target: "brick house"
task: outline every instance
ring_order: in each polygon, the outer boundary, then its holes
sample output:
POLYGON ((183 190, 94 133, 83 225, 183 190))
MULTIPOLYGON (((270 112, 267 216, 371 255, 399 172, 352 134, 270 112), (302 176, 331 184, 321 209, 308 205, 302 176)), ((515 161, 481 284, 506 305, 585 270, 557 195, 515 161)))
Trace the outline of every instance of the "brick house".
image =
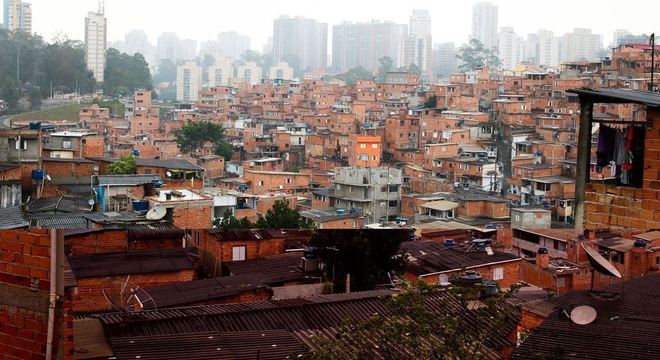
POLYGON ((350 133, 348 141, 349 150, 348 159, 349 166, 376 167, 380 165, 382 150, 381 138, 378 136, 362 136, 350 133))
POLYGON ((410 260, 406 265, 403 276, 410 281, 423 280, 430 284, 439 284, 448 282, 450 277, 459 275, 468 270, 480 273, 483 279, 497 281, 503 289, 519 282, 519 268, 522 258, 505 252, 494 251, 491 256, 485 249, 479 249, 470 243, 449 245, 429 240, 403 242, 401 249, 409 255, 410 260))

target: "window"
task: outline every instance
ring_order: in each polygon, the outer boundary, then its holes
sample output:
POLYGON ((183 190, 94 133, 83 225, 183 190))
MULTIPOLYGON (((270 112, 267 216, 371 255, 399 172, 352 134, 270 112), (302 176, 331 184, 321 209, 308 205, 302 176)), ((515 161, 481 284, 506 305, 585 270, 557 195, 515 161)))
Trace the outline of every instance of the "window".
POLYGON ((379 148, 378 147, 378 144, 372 144, 372 148, 375 149, 379 148))
POLYGON ((359 162, 360 161, 368 161, 369 159, 369 155, 367 154, 359 154, 357 158, 359 162))
POLYGON ((540 191, 550 191, 551 188, 551 184, 545 183, 536 183, 536 189, 540 191))
POLYGON ((71 141, 69 140, 63 140, 62 143, 62 148, 65 149, 70 149, 72 148, 71 143, 71 141))
POLYGON ((565 277, 558 277, 557 280, 557 287, 560 288, 564 288, 566 285, 566 281, 565 277))
POLYGON ((27 150, 27 140, 23 140, 21 141, 16 141, 15 144, 15 149, 18 150, 27 150))
POLYGON ((289 184, 291 183, 291 178, 286 178, 286 183, 289 184))
POLYGON ((493 270, 493 280, 502 280, 504 277, 504 272, 502 267, 498 267, 493 270))
POLYGON ((392 208, 394 207, 398 207, 398 200, 390 200, 388 205, 390 205, 388 206, 392 208))
POLYGON ((362 143, 364 144, 360 144, 360 148, 365 149, 366 148, 366 144, 362 143))
POLYGON ((264 181, 262 180, 259 181, 259 186, 263 186, 264 185, 264 181))
POLYGON ((232 261, 241 261, 245 260, 245 256, 246 248, 245 246, 233 246, 232 249, 232 261))

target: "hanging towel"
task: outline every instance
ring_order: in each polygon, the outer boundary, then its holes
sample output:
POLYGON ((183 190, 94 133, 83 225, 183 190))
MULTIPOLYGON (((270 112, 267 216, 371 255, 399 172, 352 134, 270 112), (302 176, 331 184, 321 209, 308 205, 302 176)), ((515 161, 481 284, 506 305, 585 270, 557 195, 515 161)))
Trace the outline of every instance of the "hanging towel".
POLYGON ((614 150, 614 160, 617 165, 622 165, 625 160, 626 150, 626 129, 617 129, 615 133, 614 150))
POLYGON ((596 156, 597 154, 597 166, 602 168, 608 165, 611 159, 612 161, 614 150, 614 144, 615 130, 607 126, 601 125, 599 129, 599 133, 596 156))

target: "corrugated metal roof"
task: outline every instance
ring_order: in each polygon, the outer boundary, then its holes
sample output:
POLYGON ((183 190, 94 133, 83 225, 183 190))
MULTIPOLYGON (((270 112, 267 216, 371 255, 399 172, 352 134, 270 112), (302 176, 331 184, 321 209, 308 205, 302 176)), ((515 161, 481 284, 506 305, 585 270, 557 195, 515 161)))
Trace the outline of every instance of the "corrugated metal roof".
POLYGON ((156 181, 162 181, 161 177, 156 175, 101 175, 96 177, 96 184, 102 186, 135 186, 144 184, 148 184, 152 183, 156 181))
POLYGON ((25 227, 29 226, 29 222, 24 218, 20 206, 11 206, 13 207, 0 208, 0 229, 12 229, 25 227))
POLYGON ((624 284, 616 284, 606 290, 618 295, 618 297, 602 297, 587 291, 576 291, 555 299, 555 308, 542 325, 533 331, 513 354, 513 359, 575 359, 598 360, 622 360, 626 359, 655 360, 660 352, 660 295, 660 275, 653 275, 629 281, 624 284), (593 307, 597 314, 595 321, 586 325, 576 325, 568 318, 561 315, 562 310, 569 312, 574 306, 587 305, 593 307))
POLYGON ((76 360, 89 359, 108 358, 112 356, 113 352, 105 337, 101 323, 98 319, 88 318, 90 319, 77 319, 73 321, 73 330, 75 341, 73 358, 76 360))
POLYGON ((52 229, 71 230, 92 229, 93 224, 80 214, 25 214, 26 219, 28 219, 31 228, 52 229))
POLYGON ((566 92, 594 97, 596 102, 601 101, 605 102, 609 100, 611 101, 626 102, 642 104, 651 107, 660 107, 660 93, 645 91, 623 89, 605 88, 594 89, 585 88, 581 89, 572 89, 568 90, 566 92))

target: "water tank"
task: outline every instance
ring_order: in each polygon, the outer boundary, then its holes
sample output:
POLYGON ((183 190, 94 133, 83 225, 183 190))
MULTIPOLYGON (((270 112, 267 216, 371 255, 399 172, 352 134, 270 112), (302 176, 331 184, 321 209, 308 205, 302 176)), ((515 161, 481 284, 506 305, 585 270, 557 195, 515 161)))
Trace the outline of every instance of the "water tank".
POLYGON ((638 248, 642 248, 646 247, 646 241, 645 241, 641 239, 638 239, 634 241, 634 247, 638 248))
POLYGON ((496 282, 491 280, 486 280, 482 282, 482 287, 480 290, 480 294, 482 298, 495 296, 498 292, 498 290, 496 282))
POLYGON ((138 155, 139 157, 140 153, 138 149, 134 149, 133 151, 132 149, 132 155, 137 157, 138 155))
POLYGON ((448 247, 450 247, 455 245, 455 241, 452 239, 448 239, 444 240, 443 244, 448 247))
POLYGON ((464 285, 473 285, 478 283, 481 282, 482 278, 480 274, 476 272, 467 272, 459 276, 459 281, 464 285))
POLYGON ((149 202, 146 200, 133 200, 132 203, 134 212, 135 211, 144 211, 148 210, 148 208, 149 202))
POLYGON ((32 170, 32 179, 37 180, 42 180, 44 177, 44 170, 42 169, 34 169, 36 170, 32 170))
POLYGON ((544 247, 542 247, 538 249, 538 254, 548 254, 548 249, 544 247))
POLYGON ((338 208, 336 211, 337 214, 340 215, 344 215, 346 212, 347 211, 343 208, 338 208))
POLYGON ((41 122, 30 122, 29 127, 30 130, 40 130, 41 128, 41 122))

